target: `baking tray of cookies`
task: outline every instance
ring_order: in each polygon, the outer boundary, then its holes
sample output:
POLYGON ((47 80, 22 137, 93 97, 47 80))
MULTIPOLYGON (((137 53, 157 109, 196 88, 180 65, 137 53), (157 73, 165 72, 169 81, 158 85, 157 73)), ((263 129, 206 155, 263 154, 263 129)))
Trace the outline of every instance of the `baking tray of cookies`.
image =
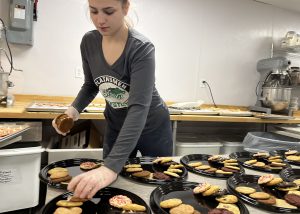
POLYGON ((150 205, 153 212, 157 214, 180 213, 192 213, 199 214, 197 213, 206 214, 212 210, 226 206, 227 210, 236 210, 232 213, 238 213, 245 214, 249 214, 249 212, 245 205, 238 200, 235 196, 230 195, 226 189, 222 189, 214 184, 208 184, 212 186, 206 188, 205 192, 199 193, 194 190, 204 183, 200 184, 193 182, 172 182, 167 184, 162 185, 153 190, 150 196, 150 205), (226 198, 227 203, 229 201, 232 204, 225 204, 221 198, 226 198), (233 196, 235 201, 230 201, 233 196), (228 195, 230 199, 228 200, 228 195))
POLYGON ((54 188, 63 189, 67 189, 68 182, 70 181, 72 177, 73 177, 89 170, 90 169, 86 169, 80 168, 81 164, 86 163, 93 164, 94 166, 93 168, 99 167, 103 164, 103 160, 84 158, 77 158, 73 159, 68 159, 55 162, 52 163, 46 166, 40 171, 39 176, 40 180, 45 183, 49 186, 54 188), (59 174, 51 179, 53 175, 52 171, 57 171, 60 173, 59 174))
POLYGON ((163 157, 159 158, 149 157, 138 157, 136 158, 132 158, 128 159, 123 169, 120 174, 124 177, 137 182, 142 183, 159 185, 174 181, 179 181, 186 180, 188 172, 184 166, 172 160, 172 157, 163 157))
MULTIPOLYGON (((250 205, 254 206, 259 209, 272 212, 283 213, 299 213, 300 211, 299 207, 293 205, 288 203, 285 199, 285 195, 289 194, 289 189, 284 189, 282 186, 287 184, 281 178, 275 175, 269 174, 261 175, 263 176, 253 175, 244 174, 242 175, 235 175, 231 177, 227 180, 227 188, 230 192, 234 194, 240 199, 246 203, 250 205), (270 179, 263 183, 259 182, 263 179, 270 179)), ((294 187, 299 188, 298 186, 294 184, 294 187)))
POLYGON ((222 157, 221 155, 196 154, 190 154, 192 155, 188 155, 181 157, 180 161, 187 169, 187 170, 197 174, 212 177, 223 179, 226 179, 236 173, 243 173, 245 172, 243 167, 235 160, 229 160, 229 158, 222 157), (210 161, 209 159, 214 159, 210 161), (222 162, 226 161, 226 163, 222 162))
POLYGON ((49 102, 32 102, 26 107, 26 111, 31 112, 61 112, 59 113, 65 112, 70 105, 70 104, 63 103, 49 102))
POLYGON ((30 128, 28 125, 24 125, 8 124, 3 123, 1 124, 0 125, 0 143, 7 141, 19 136, 21 134, 26 131, 30 128))
POLYGON ((268 153, 253 153, 245 151, 243 152, 235 152, 230 154, 228 157, 233 158, 238 160, 240 164, 247 168, 263 172, 278 173, 282 170, 282 169, 291 167, 288 163, 284 161, 281 157, 269 155, 268 153), (255 156, 259 154, 263 154, 265 156, 255 156))
POLYGON ((290 164, 300 166, 300 152, 296 150, 275 150, 270 152, 270 155, 280 155, 284 160, 290 164))
MULTIPOLYGON (((122 189, 110 187, 107 187, 97 192, 93 198, 84 202, 78 207, 82 210, 82 214, 113 214, 130 213, 151 214, 151 210, 144 200, 135 194, 131 192, 122 189), (124 210, 111 205, 109 201, 112 197, 120 195, 128 198, 131 200, 131 204, 136 204, 144 207, 146 211, 133 211, 135 210, 125 212, 124 210)), ((57 202, 62 200, 64 201, 69 200, 73 193, 71 192, 66 192, 56 197, 50 201, 41 209, 40 214, 50 214, 54 213, 59 206, 57 206, 57 202)), ((71 208, 66 207, 67 210, 71 208)), ((60 206, 63 207, 65 206, 60 206)))
POLYGON ((300 169, 288 168, 285 169, 280 172, 280 176, 283 180, 291 182, 295 182, 296 183, 300 186, 300 169))

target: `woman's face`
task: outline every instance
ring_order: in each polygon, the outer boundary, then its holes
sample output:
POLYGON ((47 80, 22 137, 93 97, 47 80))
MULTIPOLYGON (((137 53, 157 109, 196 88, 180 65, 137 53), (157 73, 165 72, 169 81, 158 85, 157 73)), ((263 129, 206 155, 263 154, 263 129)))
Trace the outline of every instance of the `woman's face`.
POLYGON ((93 22, 93 23, 99 32, 104 36, 111 36, 113 35, 125 24, 124 19, 128 12, 129 5, 123 5, 121 0, 88 0, 89 4, 89 6, 90 16, 93 22))

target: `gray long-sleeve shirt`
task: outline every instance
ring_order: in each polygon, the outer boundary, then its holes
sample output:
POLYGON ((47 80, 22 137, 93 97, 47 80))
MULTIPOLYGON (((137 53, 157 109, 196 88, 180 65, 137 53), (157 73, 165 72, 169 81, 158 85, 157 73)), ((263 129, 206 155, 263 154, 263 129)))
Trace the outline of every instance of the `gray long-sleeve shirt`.
POLYGON ((83 85, 72 105, 80 112, 93 100, 100 90, 106 101, 105 116, 109 126, 120 132, 118 137, 111 151, 104 161, 105 166, 118 173, 120 172, 128 157, 135 147, 142 132, 155 129, 160 127, 154 127, 156 123, 150 122, 160 120, 162 111, 155 110, 165 106, 155 87, 155 50, 153 44, 146 38, 135 30, 130 29, 124 50, 119 59, 112 65, 108 65, 104 57, 102 49, 102 35, 96 30, 86 33, 83 38, 81 44, 81 50, 85 80, 83 85))

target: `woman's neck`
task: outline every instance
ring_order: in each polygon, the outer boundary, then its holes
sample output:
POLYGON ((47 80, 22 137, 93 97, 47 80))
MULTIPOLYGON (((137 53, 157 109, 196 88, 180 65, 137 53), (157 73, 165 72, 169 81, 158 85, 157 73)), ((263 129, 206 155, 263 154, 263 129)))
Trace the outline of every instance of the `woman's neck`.
POLYGON ((116 42, 122 42, 126 41, 128 36, 128 32, 129 30, 127 25, 125 23, 115 34, 108 36, 103 36, 103 41, 107 43, 116 42))

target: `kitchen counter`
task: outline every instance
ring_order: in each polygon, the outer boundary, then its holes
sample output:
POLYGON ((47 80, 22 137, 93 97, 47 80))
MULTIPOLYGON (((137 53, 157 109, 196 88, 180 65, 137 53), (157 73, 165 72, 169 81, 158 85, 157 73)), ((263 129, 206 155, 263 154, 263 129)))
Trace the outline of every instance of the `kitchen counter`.
MULTIPOLYGON (((45 96, 35 95, 15 95, 16 100, 13 106, 9 107, 0 106, 0 118, 19 119, 52 119, 60 113, 50 112, 27 112, 26 108, 31 102, 35 101, 70 103, 75 99, 72 97, 45 96)), ((220 116, 198 115, 170 115, 172 121, 197 121, 220 122, 233 122, 256 123, 266 123, 264 124, 279 123, 296 124, 300 123, 300 112, 296 112, 295 119, 288 120, 268 119, 263 119, 252 117, 242 117, 220 116)), ((81 113, 80 119, 105 119, 103 113, 81 113)), ((93 103, 104 103, 104 99, 95 99, 93 103)), ((244 107, 240 107, 230 106, 229 108, 246 108, 244 107)))
MULTIPOLYGON (((133 181, 125 178, 121 176, 117 177, 119 178, 110 186, 126 190, 134 193, 138 195, 149 205, 151 192, 156 188, 156 185, 151 185, 139 183, 133 181)), ((223 188, 226 188, 226 180, 220 179, 215 179, 211 177, 202 176, 200 175, 189 172, 187 181, 196 182, 200 183, 205 181, 215 185, 218 185, 223 188)), ((65 192, 64 190, 56 189, 48 187, 47 189, 46 202, 47 203, 53 198, 65 192)), ((250 214, 261 214, 270 213, 272 212, 267 212, 256 208, 252 206, 245 204, 248 209, 250 214)), ((244 168, 245 170, 245 174, 252 174, 261 175, 265 174, 265 173, 244 168)), ((175 161, 179 161, 180 157, 175 157, 174 159, 175 161)))

